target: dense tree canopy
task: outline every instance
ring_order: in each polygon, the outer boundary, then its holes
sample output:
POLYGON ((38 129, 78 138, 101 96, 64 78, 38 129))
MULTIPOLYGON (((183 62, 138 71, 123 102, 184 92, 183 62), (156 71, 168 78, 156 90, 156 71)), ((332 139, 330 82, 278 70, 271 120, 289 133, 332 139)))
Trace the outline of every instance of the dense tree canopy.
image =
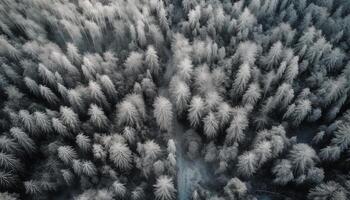
POLYGON ((343 200, 350 198, 349 158, 350 140, 350 113, 349 109, 350 73, 350 0, 174 0, 25 0, 1 0, 0 6, 0 199, 8 200, 25 199, 55 199, 100 200, 125 199, 137 200, 152 199, 167 200, 180 199, 231 200, 278 199, 343 200))

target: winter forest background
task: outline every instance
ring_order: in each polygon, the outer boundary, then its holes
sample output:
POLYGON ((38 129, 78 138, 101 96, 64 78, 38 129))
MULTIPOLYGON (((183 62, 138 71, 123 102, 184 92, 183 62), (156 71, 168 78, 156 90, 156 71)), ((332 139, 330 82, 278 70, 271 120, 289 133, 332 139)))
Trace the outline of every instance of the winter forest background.
POLYGON ((7 200, 147 200, 306 200, 350 200, 350 109, 350 64, 349 60, 350 38, 350 0, 344 0, 165 0, 0 0, 0 200, 7 200))

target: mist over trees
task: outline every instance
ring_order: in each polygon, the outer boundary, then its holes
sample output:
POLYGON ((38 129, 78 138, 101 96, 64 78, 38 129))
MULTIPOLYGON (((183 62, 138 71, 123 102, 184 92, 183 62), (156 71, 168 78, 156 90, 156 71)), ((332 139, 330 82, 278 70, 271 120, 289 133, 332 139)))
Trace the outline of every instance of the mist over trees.
POLYGON ((99 200, 125 199, 192 200, 240 200, 277 199, 343 200, 350 199, 349 155, 350 151, 350 59, 350 0, 174 0, 1 0, 0 8, 0 200, 28 199, 39 200, 54 199, 99 200))

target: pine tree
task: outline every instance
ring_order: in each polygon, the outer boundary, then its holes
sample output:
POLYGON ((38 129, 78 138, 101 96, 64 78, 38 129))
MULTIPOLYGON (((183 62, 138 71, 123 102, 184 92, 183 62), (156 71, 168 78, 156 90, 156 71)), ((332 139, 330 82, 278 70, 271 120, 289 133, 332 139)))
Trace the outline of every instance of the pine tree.
POLYGON ((141 117, 137 109, 134 105, 134 104, 129 101, 125 100, 118 104, 117 107, 117 121, 119 125, 123 125, 123 124, 127 125, 134 126, 134 125, 139 126, 141 122, 141 117))
POLYGON ((39 64, 38 71, 40 76, 43 80, 45 84, 47 84, 51 86, 55 86, 56 84, 56 79, 55 75, 42 64, 39 64))
POLYGON ((190 94, 190 89, 188 85, 175 76, 170 83, 170 91, 172 99, 174 99, 174 103, 178 114, 181 115, 186 109, 188 105, 188 102, 190 98, 191 92, 190 94))
POLYGON ((134 144, 134 143, 136 140, 136 136, 135 129, 131 128, 133 127, 128 127, 128 126, 124 128, 123 133, 123 137, 127 139, 125 140, 127 140, 129 144, 134 144))
POLYGON ((12 170, 17 171, 21 169, 22 169, 22 165, 20 161, 14 155, 2 152, 0 152, 0 167, 8 171, 12 170))
POLYGON ((26 152, 30 154, 36 151, 36 146, 34 141, 24 132, 19 128, 18 127, 14 127, 10 129, 10 134, 11 132, 12 137, 14 137, 17 142, 18 143, 24 148, 26 152))
POLYGON ((324 199, 334 199, 345 200, 346 198, 345 189, 337 183, 333 181, 328 181, 330 182, 323 183, 310 190, 310 191, 307 197, 311 200, 324 199))
POLYGON ((18 178, 15 173, 14 175, 12 172, 11 172, 0 170, 0 186, 3 188, 10 188, 15 185, 15 184, 18 180, 18 178))
POLYGON ((243 111, 238 110, 238 111, 234 116, 232 120, 228 129, 226 129, 226 135, 225 142, 228 143, 243 142, 241 141, 245 138, 244 131, 248 126, 247 112, 243 111))
POLYGON ((156 199, 163 200, 171 200, 175 198, 176 189, 175 189, 172 178, 170 178, 167 176, 160 176, 157 180, 156 184, 154 186, 154 192, 156 199))
POLYGON ((272 146, 271 142, 267 141, 260 141, 257 145, 256 143, 254 150, 253 150, 257 156, 258 160, 258 166, 260 166, 270 159, 272 158, 272 146))
POLYGON ((142 153, 144 158, 147 159, 154 160, 159 156, 161 152, 161 148, 160 147, 157 143, 152 140, 147 140, 143 145, 143 151, 142 153))
POLYGON ((41 94, 40 92, 39 85, 34 81, 36 80, 34 80, 29 77, 25 77, 24 80, 24 81, 29 90, 35 95, 39 96, 41 94))
POLYGON ((205 105, 203 99, 199 96, 193 96, 191 101, 190 102, 188 112, 188 118, 191 124, 191 126, 196 127, 200 124, 201 118, 203 117, 205 110, 205 105))
POLYGON ((105 161, 107 156, 106 153, 107 155, 106 150, 105 152, 102 146, 103 145, 97 144, 93 144, 92 149, 93 155, 95 159, 105 161))
POLYGON ((43 192, 39 182, 34 180, 28 180, 30 181, 25 181, 24 184, 26 194, 33 195, 38 195, 43 192))
POLYGON ((131 52, 126 60, 124 64, 126 68, 125 71, 128 75, 130 75, 135 76, 141 72, 142 68, 143 59, 143 55, 141 53, 137 52, 131 52))
POLYGON ((1 136, 0 139, 0 148, 1 152, 9 153, 14 154, 18 152, 20 152, 20 146, 13 139, 7 136, 1 136))
POLYGON ((265 66, 266 64, 267 69, 271 69, 271 67, 272 67, 279 62, 282 57, 283 47, 282 43, 279 41, 278 41, 272 45, 268 53, 261 61, 265 66))
POLYGON ((164 97, 157 97, 153 105, 154 109, 154 116, 159 127, 164 130, 170 130, 172 125, 173 116, 172 105, 168 99, 164 97))
POLYGON ((314 167, 308 170, 306 178, 309 182, 318 184, 322 182, 324 178, 324 170, 321 168, 314 167))
POLYGON ((69 146, 61 146, 57 149, 58 153, 58 157, 66 164, 69 164, 70 163, 75 159, 77 158, 77 154, 73 147, 69 146))
POLYGON ((275 177, 273 181, 275 183, 281 185, 286 185, 286 184, 294 179, 293 171, 291 162, 290 161, 286 159, 282 159, 277 162, 273 168, 272 171, 274 173, 275 177))
POLYGON ((245 8, 243 12, 239 17, 238 22, 238 29, 241 31, 245 31, 245 29, 250 29, 254 26, 257 21, 256 17, 252 14, 248 8, 245 8))
POLYGON ((167 145, 167 149, 168 153, 172 153, 175 154, 176 152, 176 145, 174 140, 173 139, 169 139, 167 145))
POLYGON ((117 143, 112 144, 112 145, 109 150, 109 157, 110 159, 118 169, 123 170, 129 170, 132 166, 132 153, 127 145, 122 143, 117 142, 117 143))
POLYGON ((80 63, 81 59, 81 54, 80 56, 79 51, 77 47, 72 43, 68 43, 66 44, 67 46, 67 53, 68 57, 72 63, 80 63))
POLYGON ((61 135, 65 137, 70 137, 71 135, 67 128, 62 122, 60 119, 56 118, 52 118, 52 125, 54 130, 61 135))
POLYGON ((38 128, 45 133, 49 133, 52 129, 52 126, 48 117, 47 114, 42 112, 37 111, 35 112, 34 113, 34 117, 35 123, 38 128))
POLYGON ((127 191, 127 190, 124 184, 117 180, 115 181, 114 181, 112 185, 114 190, 114 193, 119 197, 124 197, 127 191))
POLYGON ((146 196, 143 188, 139 186, 135 188, 131 193, 131 199, 134 200, 140 200, 144 198, 146 196))
POLYGON ((94 164, 90 161, 83 161, 81 165, 82 173, 90 177, 95 176, 97 172, 97 170, 94 164))
POLYGON ((106 92, 108 96, 112 98, 116 98, 118 93, 117 92, 115 88, 115 85, 114 84, 108 75, 104 75, 100 76, 100 82, 103 88, 106 92))
POLYGON ((100 129, 104 129, 104 128, 108 127, 108 119, 105 115, 102 109, 97 106, 98 105, 92 104, 91 104, 89 109, 88 111, 88 115, 89 113, 91 123, 95 126, 100 129))
POLYGON ((348 149, 350 145, 350 135, 348 129, 349 131, 350 125, 348 124, 342 124, 340 125, 339 125, 338 129, 335 133, 334 135, 335 135, 333 139, 332 140, 332 144, 338 145, 341 151, 348 149))
POLYGON ((301 173, 303 173, 309 168, 314 166, 316 162, 318 162, 319 159, 314 149, 308 145, 306 144, 300 143, 295 145, 294 145, 292 149, 289 153, 289 158, 291 162, 294 169, 301 173))
POLYGON ((110 106, 105 96, 102 91, 102 89, 98 83, 93 81, 90 81, 89 84, 88 89, 89 87, 89 92, 90 98, 100 106, 104 106, 105 108, 109 108, 110 106))
POLYGON ((240 62, 243 63, 248 63, 249 65, 253 65, 255 62, 258 52, 258 48, 256 44, 254 42, 250 41, 245 41, 247 42, 243 42, 239 43, 238 47, 235 54, 234 55, 234 59, 240 59, 240 62))
POLYGON ((85 135, 81 133, 80 134, 76 136, 76 143, 79 148, 84 152, 88 152, 91 148, 91 141, 88 136, 85 135))
POLYGON ((253 152, 246 152, 244 153, 238 157, 237 170, 238 173, 244 176, 250 176, 254 174, 256 172, 257 168, 258 160, 257 155, 253 152))
POLYGON ((248 190, 246 184, 239 179, 235 177, 228 181, 228 182, 224 188, 224 191, 227 196, 231 199, 235 199, 237 198, 241 199, 242 198, 247 194, 248 190))
POLYGON ((58 97, 52 92, 50 88, 46 87, 47 86, 40 85, 39 87, 40 95, 48 102, 54 105, 59 101, 58 97))
POLYGON ((239 68, 238 73, 237 71, 236 77, 232 86, 234 95, 236 95, 239 97, 245 90, 251 77, 251 69, 248 63, 243 63, 239 68))
POLYGON ((63 124, 69 128, 74 131, 78 130, 78 129, 80 122, 77 114, 70 108, 69 107, 61 106, 60 109, 60 119, 63 123, 63 124))
POLYGON ((156 77, 158 77, 158 75, 160 72, 160 70, 159 59, 156 51, 152 45, 149 45, 145 54, 145 62, 148 67, 153 75, 156 77))
POLYGON ((177 67, 177 74, 181 79, 187 83, 189 82, 192 76, 193 70, 193 66, 190 59, 186 57, 181 61, 177 67))
POLYGON ((250 104, 254 106, 260 98, 261 96, 261 90, 258 84, 254 83, 250 84, 247 90, 243 96, 242 102, 244 103, 242 104, 250 104))
POLYGON ((216 137, 218 133, 219 123, 216 118, 213 112, 209 112, 207 116, 203 119, 204 129, 204 133, 208 139, 209 138, 212 139, 216 137))

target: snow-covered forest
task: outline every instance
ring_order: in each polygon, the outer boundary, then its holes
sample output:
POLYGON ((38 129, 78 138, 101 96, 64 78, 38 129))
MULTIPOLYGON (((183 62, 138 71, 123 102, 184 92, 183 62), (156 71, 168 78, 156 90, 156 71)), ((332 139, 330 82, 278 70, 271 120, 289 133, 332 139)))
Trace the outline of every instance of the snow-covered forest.
POLYGON ((0 0, 0 200, 258 200, 350 200, 350 68, 350 0, 110 0, 0 0))

